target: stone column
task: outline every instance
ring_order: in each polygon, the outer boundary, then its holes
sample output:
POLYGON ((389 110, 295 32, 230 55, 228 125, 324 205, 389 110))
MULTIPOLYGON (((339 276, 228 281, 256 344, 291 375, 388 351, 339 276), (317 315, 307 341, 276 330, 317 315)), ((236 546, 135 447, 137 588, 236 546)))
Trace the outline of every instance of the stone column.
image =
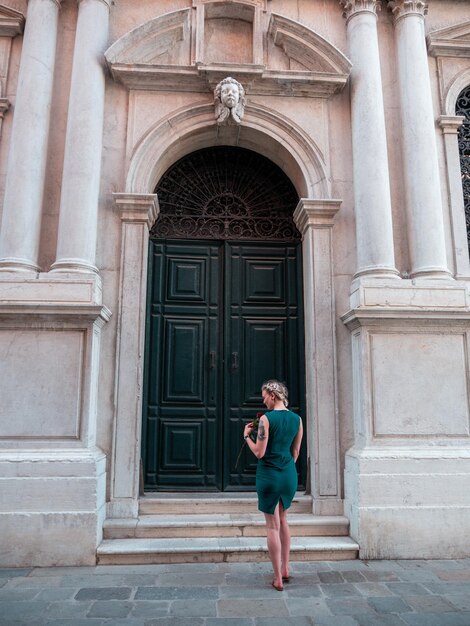
POLYGON ((62 0, 29 0, 20 65, 6 178, 2 223, 0 237, 0 270, 37 272, 43 196, 44 189, 55 61, 59 7, 62 0))
POLYGON ((308 432, 311 438, 308 443, 314 514, 334 515, 342 513, 341 491, 339 473, 339 440, 337 398, 335 315, 332 258, 332 230, 334 218, 342 202, 338 200, 319 200, 301 199, 293 216, 298 229, 302 234, 306 343, 306 384, 308 432))
POLYGON ((63 173, 57 252, 57 257, 51 271, 72 272, 97 272, 95 265, 97 230, 97 221, 101 166, 105 92, 104 53, 108 44, 109 10, 110 0, 79 0, 79 9, 76 33, 63 173))
POLYGON ((399 89, 400 93, 402 118, 404 178, 408 217, 408 229, 410 245, 411 277, 449 278, 450 273, 447 265, 441 192, 432 97, 425 37, 424 15, 427 11, 427 3, 422 0, 389 0, 389 5, 395 17, 399 89))
POLYGON ((449 206, 450 206, 455 274, 456 279, 470 280, 470 269, 464 201, 462 190, 461 168, 458 141, 459 129, 464 121, 464 116, 450 116, 442 115, 439 119, 439 125, 442 131, 444 140, 444 147, 447 165, 446 170, 449 206))
POLYGON ((148 245, 149 229, 156 220, 158 213, 157 196, 152 194, 134 194, 114 193, 116 211, 121 215, 121 250, 117 353, 116 362, 115 407, 111 480, 111 500, 108 506, 108 516, 120 518, 136 518, 138 513, 139 483, 139 473, 141 449, 142 388, 146 306, 148 245))
POLYGON ((382 277, 395 277, 398 273, 395 266, 389 173, 380 63, 377 30, 377 0, 340 0, 347 22, 349 55, 353 65, 351 75, 351 101, 354 192, 357 245, 357 269, 356 276, 367 275, 374 275, 382 277))

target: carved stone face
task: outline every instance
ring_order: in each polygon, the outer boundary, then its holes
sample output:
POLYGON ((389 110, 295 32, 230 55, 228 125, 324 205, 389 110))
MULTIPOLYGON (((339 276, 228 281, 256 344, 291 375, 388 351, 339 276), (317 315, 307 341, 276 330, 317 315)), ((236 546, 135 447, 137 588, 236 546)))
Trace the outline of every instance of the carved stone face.
POLYGON ((231 109, 235 107, 238 103, 240 98, 240 93, 237 84, 227 83, 221 87, 220 97, 222 104, 231 109))

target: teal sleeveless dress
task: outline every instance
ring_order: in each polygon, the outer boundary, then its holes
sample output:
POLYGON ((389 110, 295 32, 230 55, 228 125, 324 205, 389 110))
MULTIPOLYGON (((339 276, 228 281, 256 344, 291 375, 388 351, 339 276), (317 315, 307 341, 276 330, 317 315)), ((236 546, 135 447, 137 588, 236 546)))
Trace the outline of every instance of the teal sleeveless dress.
POLYGON ((256 489, 258 497, 258 509, 264 513, 273 514, 280 500, 285 510, 289 508, 298 486, 297 472, 294 460, 291 453, 291 446, 300 426, 300 417, 292 411, 286 410, 274 410, 265 412, 269 422, 269 436, 265 455, 258 460, 256 474, 256 489))

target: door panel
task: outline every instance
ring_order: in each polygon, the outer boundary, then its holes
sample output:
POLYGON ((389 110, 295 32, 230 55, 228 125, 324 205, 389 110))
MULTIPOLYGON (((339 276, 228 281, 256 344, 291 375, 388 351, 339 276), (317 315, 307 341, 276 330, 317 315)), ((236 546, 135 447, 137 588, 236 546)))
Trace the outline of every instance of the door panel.
MULTIPOLYGON (((226 243, 225 266, 225 284, 229 287, 225 293, 226 354, 238 354, 239 367, 230 366, 227 371, 224 399, 224 412, 228 417, 226 428, 226 440, 239 441, 245 423, 255 418, 257 413, 265 410, 261 400, 260 388, 263 381, 272 378, 287 381, 293 404, 290 408, 301 413, 299 403, 303 397, 303 346, 298 343, 299 333, 292 330, 302 327, 301 311, 300 244, 276 244, 248 243, 240 244, 226 243)), ((225 456, 224 488, 235 490, 254 485, 256 462, 254 455, 246 448, 237 466, 238 447, 234 445, 225 456)))
POLYGON ((145 482, 147 489, 164 488, 220 488, 217 451, 221 427, 218 423, 218 408, 220 401, 217 395, 219 370, 209 362, 209 354, 217 355, 219 342, 220 322, 219 302, 221 255, 220 245, 209 245, 202 243, 172 243, 150 242, 150 274, 152 278, 149 300, 147 347, 146 423, 144 427, 144 454, 145 482))
MULTIPOLYGON (((245 449, 237 467, 236 463, 242 440, 243 425, 264 408, 261 402, 260 386, 265 379, 276 378, 288 381, 293 410, 301 412, 299 404, 304 397, 303 346, 301 303, 300 246, 296 244, 224 243, 194 241, 166 242, 152 241, 150 245, 149 273, 150 277, 146 372, 148 371, 144 405, 144 460, 146 489, 167 489, 242 490, 254 488, 256 464, 255 456, 245 449)), ((305 464, 301 461, 301 474, 305 464)))

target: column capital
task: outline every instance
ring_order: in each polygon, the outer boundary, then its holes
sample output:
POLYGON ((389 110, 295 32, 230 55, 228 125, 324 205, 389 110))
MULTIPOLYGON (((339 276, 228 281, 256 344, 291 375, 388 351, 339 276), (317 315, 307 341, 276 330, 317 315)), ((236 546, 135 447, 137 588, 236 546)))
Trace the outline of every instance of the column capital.
POLYGON ((294 221, 299 231, 304 235, 307 231, 309 227, 318 228, 332 228, 335 216, 341 206, 342 200, 336 199, 300 199, 293 216, 294 221))
POLYGON ((443 134, 458 134, 459 129, 462 125, 465 119, 465 116, 453 116, 441 115, 438 119, 438 125, 442 130, 443 134))
POLYGON ((122 221, 140 223, 147 223, 149 230, 156 220, 159 213, 158 196, 155 194, 113 193, 115 209, 120 215, 122 221))
POLYGON ((376 16, 378 10, 381 10, 381 5, 379 0, 339 0, 340 4, 343 9, 343 17, 348 19, 354 15, 359 13, 366 12, 372 13, 376 16))
POLYGON ((391 10, 396 20, 411 15, 418 15, 424 17, 428 11, 428 2, 425 0, 388 0, 388 6, 391 10))

